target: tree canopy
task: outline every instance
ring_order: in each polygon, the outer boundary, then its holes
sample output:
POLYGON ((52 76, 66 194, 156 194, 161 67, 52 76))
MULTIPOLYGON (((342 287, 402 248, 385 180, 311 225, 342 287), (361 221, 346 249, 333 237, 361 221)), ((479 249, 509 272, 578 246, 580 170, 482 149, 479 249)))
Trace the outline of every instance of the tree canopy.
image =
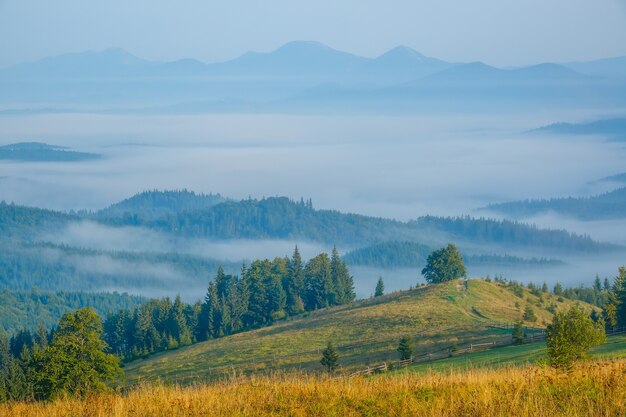
POLYGON ((434 251, 427 257, 427 265, 422 269, 422 273, 427 282, 432 283, 439 283, 457 279, 462 277, 466 277, 466 270, 464 264, 463 259, 456 246, 449 243, 446 247, 434 251))

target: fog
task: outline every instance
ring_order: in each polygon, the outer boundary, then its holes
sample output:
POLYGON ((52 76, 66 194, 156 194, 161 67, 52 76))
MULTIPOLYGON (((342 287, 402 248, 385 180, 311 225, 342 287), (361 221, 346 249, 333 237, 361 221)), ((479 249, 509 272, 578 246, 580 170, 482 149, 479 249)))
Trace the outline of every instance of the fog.
POLYGON ((540 136, 520 134, 525 130, 558 120, 591 117, 587 115, 565 114, 512 116, 508 119, 482 117, 343 117, 231 115, 152 117, 61 115, 3 117, 0 126, 0 144, 37 140, 102 154, 104 160, 78 163, 0 163, 0 192, 3 199, 24 204, 60 209, 99 209, 142 190, 186 188, 199 192, 218 192, 228 197, 239 198, 285 195, 295 199, 312 197, 314 206, 408 220, 424 214, 462 215, 491 202, 562 195, 578 195, 589 192, 589 182, 624 170, 624 146, 600 138, 540 136))
POLYGON ((49 242, 81 248, 109 251, 148 253, 168 253, 172 252, 197 256, 215 260, 222 260, 232 262, 248 261, 256 259, 272 259, 276 257, 292 256, 296 244, 303 259, 307 260, 322 252, 329 252, 332 248, 318 243, 287 240, 258 240, 236 239, 218 241, 194 238, 184 238, 139 227, 111 227, 88 221, 83 221, 70 224, 59 232, 53 234, 43 233, 35 239, 44 242, 49 242))
MULTIPOLYGON (((0 199, 22 204, 64 210, 90 209, 95 211, 146 189, 189 189, 198 192, 217 192, 234 199, 281 195, 297 199, 311 197, 315 207, 407 220, 423 215, 486 215, 477 209, 490 203, 520 199, 588 195, 607 187, 594 181, 626 170, 626 151, 624 144, 597 137, 529 135, 521 132, 557 121, 590 120, 608 115, 577 111, 501 116, 471 116, 352 117, 263 115, 127 116, 72 114, 0 117, 0 145, 24 141, 39 141, 103 155, 102 160, 70 163, 34 163, 0 162, 0 199)), ((307 258, 327 248, 313 243, 285 241, 245 241, 213 242, 196 239, 176 239, 143 229, 114 229, 87 222, 72 226, 57 236, 41 236, 45 240, 98 249, 166 252, 174 250, 205 257, 235 261, 289 255, 297 242, 307 258)), ((576 285, 582 280, 591 281, 597 272, 616 270, 619 260, 574 261, 575 267, 546 271, 508 271, 512 277, 540 282, 561 279, 576 285)), ((544 214, 529 220, 542 227, 564 228, 602 240, 626 244, 624 222, 582 222, 544 214)), ((369 295, 380 271, 355 271, 359 295, 369 295)), ((416 282, 417 271, 389 274, 388 289, 405 288, 416 282)), ((476 270, 476 274, 503 272, 476 270)))

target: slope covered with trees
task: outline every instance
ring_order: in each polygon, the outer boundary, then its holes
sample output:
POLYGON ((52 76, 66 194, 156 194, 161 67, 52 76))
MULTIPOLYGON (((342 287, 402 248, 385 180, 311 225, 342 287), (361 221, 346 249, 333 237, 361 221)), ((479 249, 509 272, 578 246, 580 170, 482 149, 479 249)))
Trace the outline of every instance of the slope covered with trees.
POLYGON ((619 188, 613 191, 589 197, 572 197, 517 201, 494 204, 488 206, 484 209, 500 213, 516 218, 521 218, 528 217, 542 213, 551 212, 588 221, 593 220, 616 219, 621 219, 626 218, 626 188, 619 188))
POLYGON ((184 189, 177 191, 163 191, 155 190, 142 192, 88 216, 98 219, 107 219, 122 218, 121 222, 128 224, 138 223, 147 220, 155 220, 161 217, 187 211, 194 211, 206 209, 227 200, 219 194, 196 194, 195 192, 184 189))
MULTIPOLYGON (((343 258, 349 265, 367 266, 383 268, 421 268, 425 265, 427 256, 433 249, 428 246, 415 242, 405 241, 388 241, 353 250, 345 254, 343 258)), ((552 266, 563 265, 561 261, 553 259, 537 258, 525 258, 509 255, 485 254, 477 255, 473 254, 469 255, 463 254, 466 265, 497 265, 530 267, 537 266, 552 266)))
POLYGON ((112 293, 59 292, 50 293, 34 289, 28 292, 12 292, 5 289, 0 291, 0 328, 9 334, 13 334, 20 329, 34 329, 41 324, 47 329, 51 327, 67 312, 86 307, 90 307, 103 317, 110 312, 116 312, 122 309, 130 309, 148 300, 147 299, 126 294, 112 293))
POLYGON ((105 322, 105 338, 113 352, 124 359, 131 359, 153 353, 270 325, 278 320, 326 307, 347 304, 355 299, 352 277, 335 249, 330 257, 324 252, 304 264, 297 248, 291 258, 276 258, 272 261, 266 260, 256 260, 242 269, 240 276, 227 274, 219 267, 216 277, 210 283, 203 301, 191 305, 184 303, 178 296, 173 302, 169 299, 153 300, 136 308, 122 311, 108 316, 105 322))

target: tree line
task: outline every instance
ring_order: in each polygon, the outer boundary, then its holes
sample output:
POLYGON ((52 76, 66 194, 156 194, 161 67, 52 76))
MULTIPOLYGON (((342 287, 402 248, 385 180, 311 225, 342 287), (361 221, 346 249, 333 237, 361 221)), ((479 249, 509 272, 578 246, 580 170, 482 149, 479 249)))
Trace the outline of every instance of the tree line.
POLYGON ((130 360, 157 352, 269 325, 280 319, 330 306, 345 304, 355 300, 353 279, 335 247, 330 255, 321 253, 304 264, 297 246, 291 258, 278 257, 273 260, 255 260, 248 266, 243 267, 240 275, 227 274, 219 267, 215 279, 210 282, 203 301, 188 305, 178 297, 173 301, 168 298, 150 301, 133 309, 124 309, 116 313, 108 315, 104 323, 104 337, 111 351, 125 360, 130 360))

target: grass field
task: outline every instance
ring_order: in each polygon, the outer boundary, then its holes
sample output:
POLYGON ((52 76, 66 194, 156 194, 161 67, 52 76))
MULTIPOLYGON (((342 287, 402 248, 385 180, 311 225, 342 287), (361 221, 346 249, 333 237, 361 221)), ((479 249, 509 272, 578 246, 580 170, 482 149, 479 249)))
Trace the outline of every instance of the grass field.
POLYGON ((509 337, 512 331, 488 326, 491 321, 519 321, 527 304, 532 305, 538 318, 536 322, 526 324, 540 327, 551 321, 552 314, 545 309, 551 304, 556 304, 558 309, 569 307, 574 303, 566 299, 560 303, 552 294, 542 293, 543 302, 526 290, 519 297, 500 284, 479 280, 457 281, 400 292, 340 307, 321 310, 302 317, 278 323, 270 327, 234 335, 159 354, 127 364, 125 368, 128 384, 159 380, 186 383, 219 379, 234 373, 255 373, 279 370, 319 370, 320 351, 330 339, 339 347, 341 369, 346 372, 385 361, 394 361, 397 356, 395 351, 399 338, 406 335, 412 336, 417 351, 426 352, 461 343, 477 342, 509 337))
MULTIPOLYGON (((520 345, 506 346, 439 360, 431 362, 418 363, 395 372, 400 373, 426 373, 432 371, 442 372, 481 368, 495 368, 540 363, 546 359, 546 342, 536 342, 520 345)), ((594 359, 611 359, 626 358, 626 335, 610 336, 605 344, 595 347, 590 352, 590 357, 594 359)))
POLYGON ((334 380, 317 376, 293 374, 237 378, 212 384, 183 387, 177 386, 151 385, 140 387, 124 395, 114 394, 98 396, 86 399, 61 399, 48 403, 27 404, 23 403, 0 405, 0 417, 66 417, 70 416, 93 417, 128 417, 265 416, 347 416, 476 416, 525 416, 575 417, 624 416, 626 411, 626 360, 593 361, 580 364, 572 372, 562 373, 549 368, 529 366, 494 369, 476 369, 446 373, 396 374, 388 378, 360 378, 334 380))

